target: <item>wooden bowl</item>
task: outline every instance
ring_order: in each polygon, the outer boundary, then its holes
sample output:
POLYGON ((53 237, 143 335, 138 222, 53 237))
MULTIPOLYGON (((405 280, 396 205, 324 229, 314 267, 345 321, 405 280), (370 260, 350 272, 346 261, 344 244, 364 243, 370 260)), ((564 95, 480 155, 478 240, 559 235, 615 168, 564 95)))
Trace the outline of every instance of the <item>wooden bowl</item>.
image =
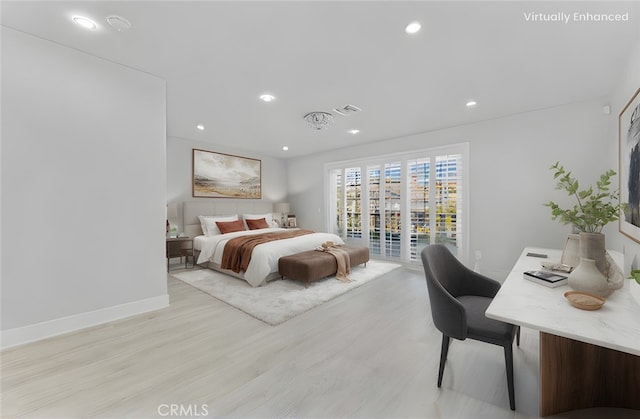
POLYGON ((605 302, 605 299, 599 296, 585 292, 577 291, 569 291, 565 292, 564 296, 572 306, 584 310, 596 310, 600 309, 605 302))

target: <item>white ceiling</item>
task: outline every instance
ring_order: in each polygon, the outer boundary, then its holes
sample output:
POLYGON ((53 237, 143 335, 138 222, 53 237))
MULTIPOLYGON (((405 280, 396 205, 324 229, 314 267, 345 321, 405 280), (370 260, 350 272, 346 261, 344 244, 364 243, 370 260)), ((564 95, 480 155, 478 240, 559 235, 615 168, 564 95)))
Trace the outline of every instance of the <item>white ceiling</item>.
POLYGON ((626 56, 640 40, 640 2, 422 2, 379 1, 319 2, 123 1, 61 2, 1 1, 1 25, 57 42, 161 77, 167 81, 167 131, 170 136, 222 144, 280 158, 286 158, 362 143, 371 142, 594 98, 605 98, 626 62, 626 56), (530 22, 524 16, 528 12, 552 14, 560 12, 629 13, 629 22, 530 22), (347 104, 358 106, 364 111, 347 117, 335 115, 336 123, 326 131, 312 131, 301 118, 310 111, 329 111, 347 104), (118 32, 106 24, 107 15, 122 15, 134 25, 128 32, 118 32), (96 31, 87 31, 70 22, 75 13, 95 19, 99 26, 96 31), (404 32, 405 25, 415 20, 422 22, 422 31, 412 37, 404 32), (263 103, 257 96, 268 91, 278 98, 272 103, 263 103), (479 103, 474 109, 467 109, 465 104, 471 97, 479 103), (346 132, 354 127, 362 131, 354 136, 346 132), (206 125, 205 132, 195 129, 197 123, 206 125))

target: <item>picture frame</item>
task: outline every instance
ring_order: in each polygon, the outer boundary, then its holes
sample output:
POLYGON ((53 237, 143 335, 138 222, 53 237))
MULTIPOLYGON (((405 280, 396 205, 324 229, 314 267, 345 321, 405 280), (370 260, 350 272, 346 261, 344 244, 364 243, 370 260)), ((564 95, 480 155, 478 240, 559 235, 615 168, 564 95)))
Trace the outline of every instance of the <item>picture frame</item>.
POLYGON ((620 202, 624 204, 619 219, 619 231, 636 242, 640 243, 640 88, 638 88, 619 115, 619 180, 620 202))
POLYGON ((215 198, 261 199, 261 160, 198 149, 192 149, 192 197, 215 198))

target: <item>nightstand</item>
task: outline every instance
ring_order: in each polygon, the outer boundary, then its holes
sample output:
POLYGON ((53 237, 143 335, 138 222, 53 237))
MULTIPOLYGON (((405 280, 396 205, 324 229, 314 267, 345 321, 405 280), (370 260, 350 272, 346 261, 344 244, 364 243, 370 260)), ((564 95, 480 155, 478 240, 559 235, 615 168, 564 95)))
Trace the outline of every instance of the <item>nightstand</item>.
POLYGON ((188 237, 181 237, 177 238, 166 238, 166 245, 167 269, 169 272, 169 263, 171 258, 181 257, 179 258, 185 257, 185 268, 187 268, 188 259, 191 258, 192 266, 194 265, 193 239, 188 237))

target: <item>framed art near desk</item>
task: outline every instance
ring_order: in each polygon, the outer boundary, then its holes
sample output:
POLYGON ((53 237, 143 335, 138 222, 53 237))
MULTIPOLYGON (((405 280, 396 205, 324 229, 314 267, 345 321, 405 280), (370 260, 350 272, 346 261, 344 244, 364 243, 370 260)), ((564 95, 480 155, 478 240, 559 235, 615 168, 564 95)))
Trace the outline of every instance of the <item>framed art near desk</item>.
POLYGON ((623 209, 619 221, 619 231, 637 242, 640 242, 640 87, 634 94, 619 115, 619 162, 620 202, 628 204, 623 209))

